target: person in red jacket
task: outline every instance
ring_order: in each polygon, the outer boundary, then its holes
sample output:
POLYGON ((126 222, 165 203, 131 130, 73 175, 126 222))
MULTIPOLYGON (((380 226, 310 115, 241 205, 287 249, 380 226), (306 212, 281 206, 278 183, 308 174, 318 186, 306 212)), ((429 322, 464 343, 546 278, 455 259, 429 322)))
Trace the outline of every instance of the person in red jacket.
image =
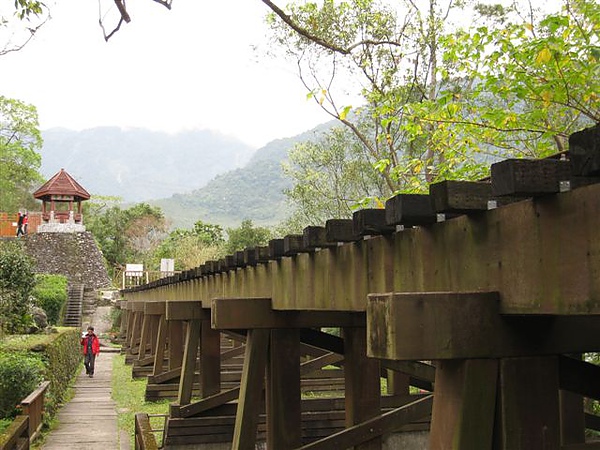
POLYGON ((83 335, 80 341, 81 345, 83 346, 84 362, 86 370, 86 374, 91 378, 93 377, 94 373, 95 357, 99 354, 100 350, 99 340, 97 336, 95 335, 93 326, 89 326, 87 329, 87 333, 83 335))

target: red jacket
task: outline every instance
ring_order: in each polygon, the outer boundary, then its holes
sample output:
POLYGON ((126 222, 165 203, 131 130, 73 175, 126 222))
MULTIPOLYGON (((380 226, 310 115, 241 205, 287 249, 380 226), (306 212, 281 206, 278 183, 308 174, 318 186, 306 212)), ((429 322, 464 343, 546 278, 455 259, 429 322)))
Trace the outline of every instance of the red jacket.
POLYGON ((99 354, 100 350, 100 346, 98 337, 94 334, 88 334, 80 339, 80 343, 83 347, 83 355, 87 354, 88 343, 88 339, 92 339, 92 353, 95 355, 99 354))

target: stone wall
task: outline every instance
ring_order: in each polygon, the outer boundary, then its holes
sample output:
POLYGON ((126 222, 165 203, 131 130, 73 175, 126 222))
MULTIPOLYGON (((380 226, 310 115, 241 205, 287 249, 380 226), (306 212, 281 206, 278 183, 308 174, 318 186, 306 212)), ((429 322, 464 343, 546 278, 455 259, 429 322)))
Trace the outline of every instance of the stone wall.
POLYGON ((102 255, 90 232, 68 233, 54 233, 44 232, 25 236, 24 241, 28 253, 36 262, 36 272, 40 273, 57 274, 65 275, 70 281, 82 283, 89 288, 96 289, 111 286, 102 255))

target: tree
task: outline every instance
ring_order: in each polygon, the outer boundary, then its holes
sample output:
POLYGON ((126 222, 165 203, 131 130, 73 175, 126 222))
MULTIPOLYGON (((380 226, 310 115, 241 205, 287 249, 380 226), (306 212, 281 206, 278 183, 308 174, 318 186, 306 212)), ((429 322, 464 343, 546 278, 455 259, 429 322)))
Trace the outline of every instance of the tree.
POLYGON ((141 203, 124 210, 119 205, 113 204, 114 199, 102 199, 94 203, 88 202, 85 212, 86 220, 86 227, 94 236, 105 258, 111 267, 118 267, 130 262, 136 262, 145 263, 150 260, 153 252, 158 246, 166 234, 166 221, 160 208, 151 206, 145 203, 141 203))
POLYGON ((0 49, 0 56, 11 52, 18 51, 24 47, 34 37, 36 33, 46 22, 50 17, 50 11, 43 2, 35 0, 14 0, 14 8, 8 8, 13 13, 8 17, 3 14, 4 10, 0 11, 0 41, 4 43, 0 49))
POLYGON ((532 14, 522 18, 518 11, 532 10, 530 2, 523 10, 516 3, 510 8, 479 4, 470 9, 462 2, 431 0, 419 3, 407 0, 394 9, 390 3, 365 0, 311 2, 288 5, 285 11, 268 1, 263 0, 273 11, 270 22, 275 44, 296 59, 301 80, 317 104, 355 133, 370 161, 377 165, 390 191, 423 189, 427 183, 443 178, 479 178, 487 166, 488 157, 505 157, 520 154, 541 155, 550 151, 549 141, 560 151, 562 139, 583 114, 596 118, 598 59, 598 4, 588 0, 565 0, 565 13, 547 15, 540 21, 532 14), (351 78, 358 81, 364 112, 350 116, 351 103, 341 94, 338 83, 351 78), (458 26, 460 17, 473 17, 479 28, 471 29, 458 26), (522 122, 519 111, 523 111, 529 120, 522 122), (557 107, 544 112, 553 102, 557 107))
POLYGON ((224 249, 227 254, 233 254, 234 252, 243 250, 248 248, 267 245, 269 240, 271 239, 271 233, 269 229, 264 227, 255 227, 250 219, 244 219, 238 228, 227 228, 228 239, 224 249))
POLYGON ((35 206, 35 201, 31 195, 31 191, 35 184, 44 181, 38 170, 41 164, 41 157, 38 151, 42 145, 42 139, 38 127, 38 118, 36 108, 21 101, 0 96, 0 193, 0 210, 12 212, 21 207, 31 208, 35 206))
POLYGON ((171 258, 175 260, 175 268, 178 270, 185 270, 197 267, 208 260, 218 259, 224 255, 223 245, 225 241, 223 235, 223 230, 221 226, 213 224, 209 224, 202 221, 197 221, 192 230, 178 229, 171 232, 160 244, 154 253, 154 259, 157 263, 161 258, 171 258))
POLYGON ((298 144, 289 152, 289 161, 284 164, 284 174, 293 180, 293 187, 285 191, 287 197, 295 204, 296 208, 289 222, 294 224, 294 228, 301 229, 309 225, 319 225, 331 218, 350 218, 354 209, 359 205, 366 206, 365 199, 381 198, 389 194, 383 181, 363 151, 361 143, 357 141, 353 134, 343 127, 336 127, 315 142, 310 141, 298 144))

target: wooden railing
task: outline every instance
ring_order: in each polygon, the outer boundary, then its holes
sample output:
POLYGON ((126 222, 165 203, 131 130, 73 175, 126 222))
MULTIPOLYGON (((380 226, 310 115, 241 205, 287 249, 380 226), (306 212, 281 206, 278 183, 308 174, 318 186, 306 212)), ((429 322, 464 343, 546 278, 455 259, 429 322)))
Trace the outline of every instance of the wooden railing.
POLYGON ((151 426, 149 414, 143 413, 137 413, 135 416, 135 450, 158 450, 159 447, 154 434, 154 431, 151 426))
POLYGON ((21 402, 22 414, 16 417, 12 423, 0 438, 0 450, 18 450, 29 449, 29 445, 37 438, 41 430, 43 424, 44 400, 44 395, 50 383, 49 381, 45 381, 34 391, 21 402))

